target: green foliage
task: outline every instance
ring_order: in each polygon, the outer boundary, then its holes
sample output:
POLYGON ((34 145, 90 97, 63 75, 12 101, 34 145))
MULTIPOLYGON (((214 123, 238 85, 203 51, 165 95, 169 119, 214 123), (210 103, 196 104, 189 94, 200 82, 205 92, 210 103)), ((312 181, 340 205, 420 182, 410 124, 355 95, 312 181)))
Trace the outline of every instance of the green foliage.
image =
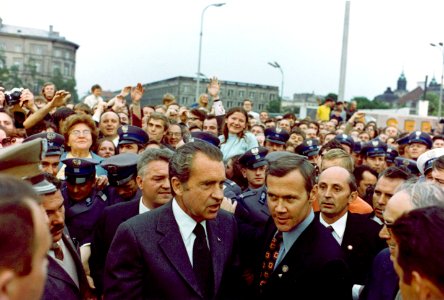
POLYGON ((339 100, 338 99, 338 95, 334 93, 330 93, 326 95, 325 98, 325 99, 330 98, 331 98, 335 101, 339 100))
POLYGON ((76 81, 74 78, 64 79, 59 69, 56 69, 50 81, 55 84, 57 90, 65 90, 71 93, 71 100, 69 100, 73 103, 77 103, 79 98, 78 99, 78 94, 76 88, 76 81))
POLYGON ((277 100, 273 100, 269 101, 268 106, 267 104, 266 110, 271 113, 280 113, 281 109, 281 100, 279 99, 275 99, 277 100))
POLYGON ((431 116, 438 116, 439 108, 439 95, 434 93, 426 93, 425 100, 428 100, 429 102, 428 111, 428 115, 431 116))
POLYGON ((388 104, 378 100, 374 100, 372 101, 365 97, 355 97, 350 101, 356 101, 358 109, 386 109, 391 107, 388 104))

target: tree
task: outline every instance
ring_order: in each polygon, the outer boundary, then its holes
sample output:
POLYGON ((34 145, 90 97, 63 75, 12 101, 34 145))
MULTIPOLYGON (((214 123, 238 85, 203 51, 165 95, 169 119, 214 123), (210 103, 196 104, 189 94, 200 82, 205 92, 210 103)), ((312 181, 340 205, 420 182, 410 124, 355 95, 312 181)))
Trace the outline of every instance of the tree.
POLYGON ((268 104, 266 108, 267 111, 273 113, 280 113, 281 111, 281 100, 279 99, 275 99, 277 100, 271 100, 268 104))
POLYGON ((431 116, 436 116, 438 115, 439 107, 439 95, 438 95, 434 93, 426 93, 425 100, 428 100, 429 102, 428 111, 428 115, 431 116))
POLYGON ((351 100, 357 102, 357 105, 358 109, 388 109, 389 107, 389 105, 383 102, 378 100, 374 100, 372 101, 365 97, 355 97, 351 100))
POLYGON ((76 81, 74 78, 70 78, 65 80, 59 69, 55 69, 54 74, 51 79, 50 81, 55 84, 57 90, 65 90, 70 92, 71 94, 71 100, 74 104, 78 102, 78 96, 76 88, 76 81))

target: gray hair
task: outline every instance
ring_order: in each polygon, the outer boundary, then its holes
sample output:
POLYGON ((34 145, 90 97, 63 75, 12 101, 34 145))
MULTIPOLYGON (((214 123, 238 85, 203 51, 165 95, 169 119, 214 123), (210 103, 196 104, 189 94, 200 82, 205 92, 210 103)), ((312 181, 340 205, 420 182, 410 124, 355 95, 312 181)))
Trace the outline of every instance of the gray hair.
POLYGON ((444 206, 444 193, 443 189, 433 182, 427 181, 416 181, 408 180, 397 188, 396 192, 402 191, 406 193, 410 196, 410 200, 414 208, 421 208, 431 206, 444 206))
POLYGON ((137 163, 137 175, 143 178, 147 169, 149 163, 153 161, 158 161, 160 160, 169 163, 174 154, 175 153, 171 150, 166 148, 161 149, 153 148, 148 148, 141 153, 137 163))

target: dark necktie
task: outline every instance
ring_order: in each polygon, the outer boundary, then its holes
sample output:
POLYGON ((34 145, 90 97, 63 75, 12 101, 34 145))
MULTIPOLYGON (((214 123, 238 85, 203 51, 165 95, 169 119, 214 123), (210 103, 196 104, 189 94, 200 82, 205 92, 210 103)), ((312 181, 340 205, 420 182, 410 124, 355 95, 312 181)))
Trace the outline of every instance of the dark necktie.
POLYGON ((52 251, 54 251, 55 257, 55 258, 60 260, 63 261, 64 257, 63 251, 61 247, 58 243, 53 243, 52 247, 51 248, 52 251))
POLYGON ((271 273, 273 272, 274 268, 279 252, 281 243, 283 239, 282 234, 279 230, 273 238, 265 254, 265 258, 262 267, 262 271, 260 275, 260 280, 259 285, 262 286, 266 284, 269 278, 271 273))
POLYGON ((213 288, 213 272, 211 254, 207 244, 206 235, 203 226, 198 222, 193 232, 197 236, 194 242, 193 251, 193 269, 202 291, 206 299, 212 298, 213 288))

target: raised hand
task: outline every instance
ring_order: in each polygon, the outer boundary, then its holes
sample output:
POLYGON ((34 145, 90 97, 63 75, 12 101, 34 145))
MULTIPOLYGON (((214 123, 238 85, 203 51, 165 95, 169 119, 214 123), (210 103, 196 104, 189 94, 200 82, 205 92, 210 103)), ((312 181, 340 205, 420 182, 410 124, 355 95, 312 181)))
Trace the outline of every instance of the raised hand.
POLYGON ((207 87, 208 91, 208 94, 214 99, 218 99, 219 97, 220 88, 220 84, 217 78, 218 77, 214 77, 210 79, 210 82, 207 87))
POLYGON ((67 91, 63 90, 60 90, 55 93, 55 95, 52 100, 51 103, 52 107, 59 107, 65 105, 68 100, 71 96, 71 94, 67 91))
POLYGON ((133 103, 139 103, 144 93, 144 89, 141 83, 138 83, 136 87, 131 90, 131 98, 133 103))

